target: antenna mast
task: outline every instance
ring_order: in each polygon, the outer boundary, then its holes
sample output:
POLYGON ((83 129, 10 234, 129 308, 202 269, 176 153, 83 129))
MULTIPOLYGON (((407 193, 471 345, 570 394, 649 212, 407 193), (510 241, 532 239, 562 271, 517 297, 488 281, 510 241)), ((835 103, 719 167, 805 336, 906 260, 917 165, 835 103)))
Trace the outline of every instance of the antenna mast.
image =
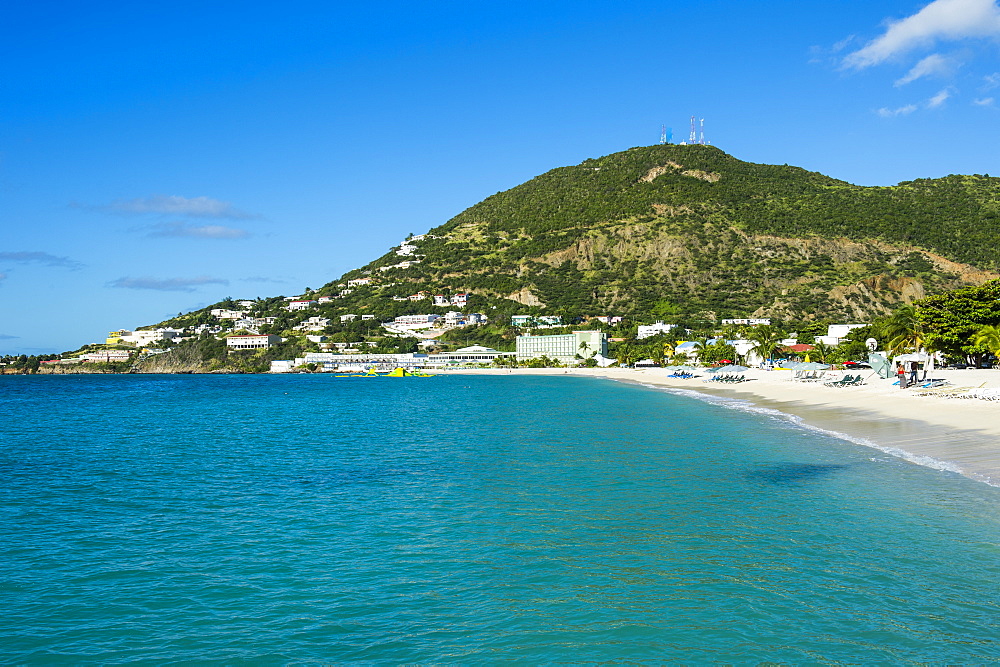
POLYGON ((704 118, 701 118, 700 121, 700 139, 699 143, 703 145, 705 144, 704 125, 704 118))
POLYGON ((661 127, 661 131, 660 144, 666 144, 667 142, 666 131, 666 127, 667 126, 663 125, 661 127))
POLYGON ((697 144, 696 120, 696 116, 690 116, 690 127, 689 144, 697 144))

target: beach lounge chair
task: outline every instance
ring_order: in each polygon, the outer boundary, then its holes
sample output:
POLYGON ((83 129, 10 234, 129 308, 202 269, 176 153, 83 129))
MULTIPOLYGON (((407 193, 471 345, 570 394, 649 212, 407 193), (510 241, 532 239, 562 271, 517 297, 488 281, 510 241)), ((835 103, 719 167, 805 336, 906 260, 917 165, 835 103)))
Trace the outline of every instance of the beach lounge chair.
POLYGON ((824 382, 825 386, 837 387, 844 386, 854 381, 854 376, 850 375, 845 375, 839 380, 824 382))
POLYGON ((956 398, 968 393, 968 392, 983 388, 986 384, 985 382, 975 387, 970 386, 958 387, 949 387, 943 389, 934 395, 942 396, 946 398, 956 398))

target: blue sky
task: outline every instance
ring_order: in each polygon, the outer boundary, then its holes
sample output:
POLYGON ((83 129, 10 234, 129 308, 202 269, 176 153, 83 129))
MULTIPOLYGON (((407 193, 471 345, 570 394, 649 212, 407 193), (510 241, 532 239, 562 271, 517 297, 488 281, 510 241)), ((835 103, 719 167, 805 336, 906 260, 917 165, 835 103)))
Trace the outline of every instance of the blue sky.
POLYGON ((933 2, 586 2, 264 2, 70 3, 40 1, 6 6, 0 38, 0 354, 59 352, 100 340, 111 329, 138 327, 224 298, 300 294, 380 255, 410 232, 423 232, 486 197, 553 168, 659 140, 661 123, 672 127, 675 142, 687 137, 689 116, 705 117, 706 138, 739 159, 800 166, 865 186, 957 173, 1000 173, 1000 10, 994 0, 937 0, 933 2))

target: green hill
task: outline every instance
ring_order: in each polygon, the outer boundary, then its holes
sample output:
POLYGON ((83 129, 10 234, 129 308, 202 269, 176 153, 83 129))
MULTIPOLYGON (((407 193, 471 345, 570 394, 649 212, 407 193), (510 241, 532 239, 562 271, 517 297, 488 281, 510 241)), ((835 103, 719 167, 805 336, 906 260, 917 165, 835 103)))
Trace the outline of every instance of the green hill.
POLYGON ((891 187, 860 187, 795 167, 745 163, 712 146, 661 145, 637 148, 553 170, 473 206, 428 233, 433 237, 416 242, 420 264, 388 269, 404 258, 392 252, 324 287, 317 294, 337 294, 345 280, 369 275, 378 285, 359 289, 340 299, 338 305, 361 311, 386 312, 385 298, 425 289, 432 292, 469 292, 490 299, 505 299, 567 315, 618 314, 636 317, 694 315, 717 318, 757 315, 796 319, 827 318, 863 319, 884 313, 903 302, 945 289, 984 282, 1000 268, 996 247, 1000 241, 1000 177, 956 176, 907 182, 891 187))

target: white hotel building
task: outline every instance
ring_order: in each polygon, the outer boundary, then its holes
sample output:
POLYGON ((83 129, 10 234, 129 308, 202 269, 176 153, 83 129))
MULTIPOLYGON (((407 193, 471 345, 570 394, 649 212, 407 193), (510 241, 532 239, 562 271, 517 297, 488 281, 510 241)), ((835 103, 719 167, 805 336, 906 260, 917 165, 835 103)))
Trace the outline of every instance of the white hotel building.
POLYGON ((569 334, 556 335, 520 336, 516 337, 516 356, 519 361, 537 358, 544 356, 562 363, 573 363, 578 361, 577 356, 587 358, 599 354, 606 357, 608 353, 607 335, 600 331, 577 331, 569 334))

